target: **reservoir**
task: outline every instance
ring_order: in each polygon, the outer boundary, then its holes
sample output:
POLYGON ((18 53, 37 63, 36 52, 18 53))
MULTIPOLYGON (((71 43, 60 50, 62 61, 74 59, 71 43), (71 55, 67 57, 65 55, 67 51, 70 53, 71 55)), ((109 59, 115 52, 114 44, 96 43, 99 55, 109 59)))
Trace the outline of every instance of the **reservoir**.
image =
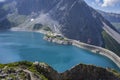
POLYGON ((39 33, 32 32, 28 32, 10 31, 4 31, 0 32, 0 63, 4 63, 3 64, 12 62, 23 61, 25 60, 28 61, 36 62, 34 61, 44 62, 48 64, 53 67, 53 68, 59 72, 63 72, 78 64, 82 63, 85 64, 91 64, 97 66, 103 67, 105 68, 107 67, 112 68, 116 70, 120 71, 120 70, 116 65, 116 64, 106 57, 102 56, 98 54, 95 54, 89 51, 70 45, 60 45, 53 43, 48 42, 44 40, 43 39, 43 35, 39 33))

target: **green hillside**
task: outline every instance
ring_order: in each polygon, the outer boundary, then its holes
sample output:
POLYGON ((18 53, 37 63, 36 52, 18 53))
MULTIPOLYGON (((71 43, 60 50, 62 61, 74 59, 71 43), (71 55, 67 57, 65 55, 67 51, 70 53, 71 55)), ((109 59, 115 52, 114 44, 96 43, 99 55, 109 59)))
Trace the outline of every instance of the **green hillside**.
POLYGON ((105 45, 105 49, 106 48, 114 52, 118 55, 120 56, 120 44, 119 44, 109 35, 104 31, 102 32, 103 36, 105 45))

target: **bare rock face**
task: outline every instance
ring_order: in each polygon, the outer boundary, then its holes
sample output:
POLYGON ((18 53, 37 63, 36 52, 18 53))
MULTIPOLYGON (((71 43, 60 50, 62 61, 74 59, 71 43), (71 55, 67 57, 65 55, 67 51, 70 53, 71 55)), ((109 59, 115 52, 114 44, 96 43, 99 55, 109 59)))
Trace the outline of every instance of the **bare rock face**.
POLYGON ((70 70, 67 71, 61 74, 63 78, 62 80, 119 80, 120 78, 118 78, 115 76, 114 75, 114 74, 110 72, 105 69, 98 67, 97 67, 90 65, 86 65, 80 64, 76 66, 70 70))
POLYGON ((60 73, 56 72, 53 68, 45 64, 43 65, 44 64, 40 65, 42 64, 35 66, 38 68, 36 68, 38 72, 42 73, 47 79, 48 77, 48 80, 120 80, 120 77, 117 76, 113 73, 108 70, 104 69, 105 68, 96 67, 92 65, 87 65, 81 64, 77 65, 71 69, 66 71, 62 73, 60 73))
POLYGON ((104 43, 103 42, 102 34, 101 34, 103 30, 104 24, 103 26, 103 22, 104 22, 110 27, 115 30, 111 24, 106 20, 96 11, 92 8, 87 5, 83 0, 61 0, 55 8, 50 12, 52 17, 53 17, 54 20, 58 21, 58 22, 60 26, 60 28, 58 27, 61 33, 65 36, 69 38, 79 40, 83 42, 88 43, 99 46, 103 46, 104 43))
POLYGON ((37 13, 40 12, 46 13, 50 11, 54 6, 55 8, 55 6, 59 0, 16 0, 17 2, 17 7, 19 14, 28 15, 29 15, 33 12, 37 13))
POLYGON ((56 71, 51 67, 48 65, 44 63, 38 63, 40 64, 36 65, 36 70, 42 74, 47 78, 49 79, 47 80, 61 80, 60 76, 57 71, 56 71))

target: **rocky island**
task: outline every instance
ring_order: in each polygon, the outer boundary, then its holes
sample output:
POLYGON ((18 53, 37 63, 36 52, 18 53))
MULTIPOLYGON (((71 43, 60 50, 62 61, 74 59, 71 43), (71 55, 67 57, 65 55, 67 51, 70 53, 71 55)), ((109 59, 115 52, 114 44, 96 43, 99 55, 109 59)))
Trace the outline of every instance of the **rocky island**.
POLYGON ((75 66, 69 70, 66 71, 62 73, 59 73, 47 64, 43 63, 40 63, 36 61, 37 62, 31 63, 33 62, 21 61, 23 62, 18 62, 6 64, 0 64, 0 80, 120 80, 120 74, 114 70, 108 68, 104 69, 105 68, 98 67, 91 65, 89 65, 79 64, 75 66))

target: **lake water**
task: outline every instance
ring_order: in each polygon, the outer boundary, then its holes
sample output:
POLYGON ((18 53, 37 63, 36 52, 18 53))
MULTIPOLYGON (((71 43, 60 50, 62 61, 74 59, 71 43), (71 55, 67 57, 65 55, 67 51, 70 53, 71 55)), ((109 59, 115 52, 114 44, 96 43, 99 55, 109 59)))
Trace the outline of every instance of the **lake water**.
POLYGON ((78 48, 74 46, 70 46, 60 45, 48 42, 44 40, 43 39, 43 35, 39 33, 29 32, 19 32, 3 31, 5 32, 0 32, 0 63, 7 63, 19 61, 25 60, 30 61, 35 61, 44 62, 50 65, 56 70, 59 72, 64 72, 64 71, 69 69, 77 64, 81 63, 88 64, 92 64, 98 66, 104 67, 108 67, 113 68, 117 70, 120 70, 111 60, 103 56, 96 54, 94 54, 86 50, 79 48, 78 48))

